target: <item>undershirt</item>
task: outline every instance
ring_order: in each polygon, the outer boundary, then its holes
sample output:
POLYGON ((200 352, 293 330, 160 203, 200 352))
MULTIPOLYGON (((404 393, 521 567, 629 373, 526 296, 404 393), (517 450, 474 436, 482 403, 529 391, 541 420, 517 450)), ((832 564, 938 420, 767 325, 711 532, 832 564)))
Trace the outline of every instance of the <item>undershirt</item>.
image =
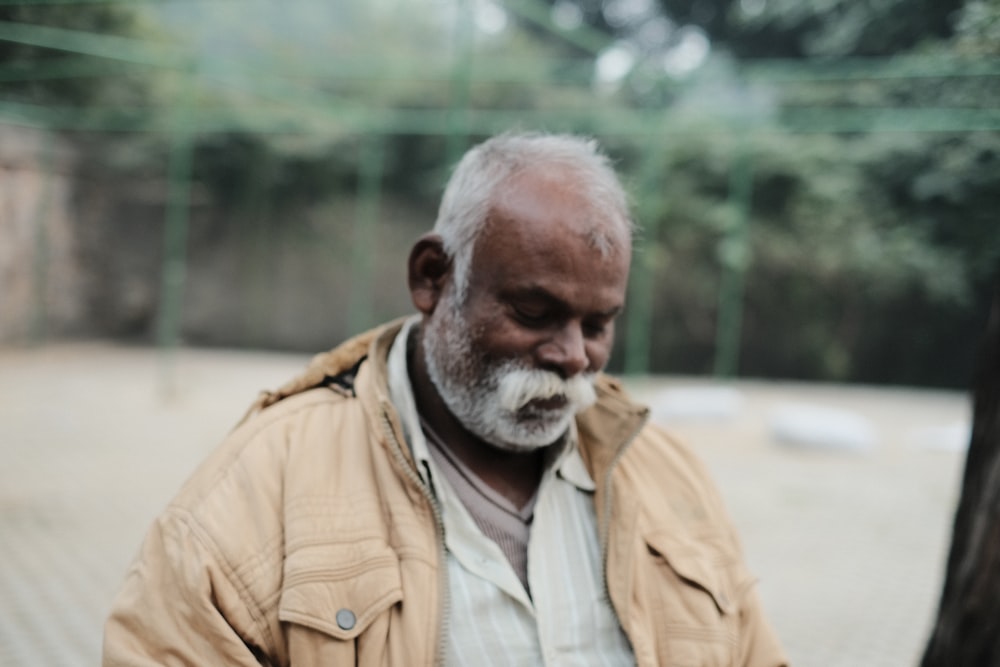
POLYGON ((527 556, 530 528, 537 496, 537 491, 522 508, 517 508, 511 501, 484 482, 467 466, 455 456, 431 428, 421 419, 423 433, 427 438, 430 455, 483 534, 498 545, 517 575, 525 589, 530 594, 527 572, 527 556))
POLYGON ((521 580, 501 547, 480 528, 435 456, 422 429, 407 368, 407 341, 419 315, 406 322, 390 349, 388 361, 389 391, 420 476, 440 505, 444 525, 445 567, 448 595, 444 615, 445 649, 443 661, 446 666, 520 667, 524 665, 625 667, 635 664, 632 650, 605 592, 602 561, 593 502, 594 486, 578 449, 574 423, 566 434, 563 445, 545 470, 535 498, 531 522, 528 528, 527 587, 521 580))

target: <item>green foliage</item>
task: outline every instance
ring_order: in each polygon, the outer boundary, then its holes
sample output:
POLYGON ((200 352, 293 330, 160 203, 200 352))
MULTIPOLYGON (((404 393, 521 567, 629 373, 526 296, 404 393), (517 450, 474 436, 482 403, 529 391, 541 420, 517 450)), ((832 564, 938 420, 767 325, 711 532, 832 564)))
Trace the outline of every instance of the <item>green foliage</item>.
POLYGON ((714 352, 718 289, 725 266, 724 255, 738 213, 726 199, 735 155, 744 150, 752 162, 753 188, 747 230, 749 260, 745 296, 741 372, 751 375, 881 382, 906 382, 963 385, 972 363, 963 350, 946 364, 932 363, 924 355, 953 342, 958 329, 973 337, 978 310, 1000 267, 1000 226, 994 218, 1000 199, 995 187, 1000 141, 995 134, 936 136, 894 134, 866 138, 778 133, 760 134, 739 140, 723 135, 681 133, 667 149, 667 163, 659 195, 666 200, 656 238, 646 239, 658 287, 654 329, 657 333, 654 367, 689 373, 710 372, 714 352))
MULTIPOLYGON (((747 258, 740 372, 749 375, 965 386, 971 374, 976 339, 1000 271, 1000 196, 995 186, 1000 174, 997 132, 907 133, 902 121, 888 132, 858 132, 840 135, 790 134, 785 128, 811 112, 815 128, 836 127, 843 109, 901 118, 910 110, 986 109, 1000 108, 995 70, 976 75, 953 59, 958 55, 995 53, 1000 2, 940 3, 921 8, 916 3, 768 2, 674 3, 662 2, 671 18, 704 26, 718 47, 741 56, 845 56, 920 53, 922 60, 823 60, 818 67, 803 59, 749 70, 751 86, 742 93, 741 113, 751 120, 756 99, 773 108, 772 130, 736 140, 726 133, 691 135, 680 129, 669 147, 662 194, 668 201, 653 227, 659 230, 654 247, 644 251, 654 265, 657 294, 653 367, 702 374, 711 371, 720 304, 716 299, 725 270, 742 265, 726 258, 747 258), (733 170, 740 153, 750 156, 754 176, 745 245, 731 230, 743 218, 731 198, 733 170)), ((956 130, 962 126, 959 113, 949 115, 956 130)), ((679 101, 690 105, 696 85, 679 101)))
POLYGON ((58 49, 27 43, 37 36, 33 28, 64 29, 97 36, 129 37, 142 33, 145 29, 139 14, 128 4, 99 3, 95 4, 14 4, 0 5, 0 23, 10 23, 24 37, 24 41, 0 39, 0 93, 4 99, 36 104, 76 106, 97 103, 107 106, 122 105, 141 105, 148 100, 148 74, 134 70, 123 64, 71 53, 58 49))
MULTIPOLYGON (((654 340, 650 371, 708 373, 714 368, 723 281, 745 269, 741 374, 800 378, 962 385, 968 374, 981 310, 1000 266, 1000 137, 962 125, 962 112, 1000 109, 1000 88, 985 56, 998 56, 999 0, 886 0, 872 4, 840 0, 725 0, 579 3, 587 34, 557 33, 532 2, 512 4, 507 29, 491 32, 475 29, 477 3, 363 2, 154 3, 137 12, 137 4, 0 5, 0 22, 74 30, 84 37, 142 38, 139 49, 167 44, 163 62, 106 58, 0 39, 3 101, 31 103, 60 122, 91 118, 115 129, 147 130, 125 141, 108 141, 109 134, 90 134, 104 161, 119 171, 123 199, 136 179, 154 183, 162 203, 166 168, 178 137, 193 133, 193 246, 203 257, 240 247, 241 306, 259 301, 250 339, 214 327, 211 342, 264 344, 268 308, 283 305, 272 280, 337 275, 336 286, 301 285, 303 303, 349 298, 350 271, 375 258, 357 257, 364 221, 377 219, 390 242, 376 251, 378 261, 389 265, 413 230, 428 227, 450 165, 465 146, 494 131, 512 128, 583 131, 599 136, 632 186, 643 233, 635 264, 652 272, 654 340), (669 75, 660 61, 679 41, 687 24, 700 26, 712 41, 711 57, 695 72, 669 75), (628 78, 595 92, 593 52, 604 42, 626 44, 637 61, 628 78), (906 131, 913 111, 933 111, 949 122, 948 131, 906 131), (737 194, 742 176, 752 185, 746 209, 737 194), (841 119, 860 118, 844 132, 841 119), (277 260, 285 275, 268 270, 277 260), (792 59, 770 64, 761 57, 792 59)), ((373 301, 396 304, 380 287, 373 301)), ((221 262, 212 275, 221 280, 228 274, 221 262)))
POLYGON ((917 47, 926 40, 947 38, 952 33, 955 15, 963 4, 962 0, 890 0, 862 3, 846 0, 707 0, 694 3, 677 0, 660 0, 667 14, 678 21, 703 26, 713 39, 741 57, 799 58, 806 57, 880 56, 896 54, 917 47))
POLYGON ((996 0, 970 0, 965 6, 957 23, 957 50, 961 53, 974 56, 1000 56, 1000 2, 996 0))

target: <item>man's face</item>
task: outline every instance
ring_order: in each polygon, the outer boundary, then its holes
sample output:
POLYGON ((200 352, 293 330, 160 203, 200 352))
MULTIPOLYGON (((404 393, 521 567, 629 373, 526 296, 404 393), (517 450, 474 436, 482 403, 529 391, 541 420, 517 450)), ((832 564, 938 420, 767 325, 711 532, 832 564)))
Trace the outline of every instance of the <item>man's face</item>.
POLYGON ((587 210, 581 197, 552 174, 536 174, 513 183, 495 208, 473 251, 466 302, 458 303, 453 289, 449 285, 424 327, 423 344, 430 376, 449 409, 470 432, 502 449, 524 451, 551 444, 564 434, 574 415, 594 401, 593 376, 606 365, 613 341, 614 320, 624 304, 630 254, 627 233, 601 221, 586 220, 587 210), (613 247, 602 252, 587 233, 596 225, 616 240, 613 247))

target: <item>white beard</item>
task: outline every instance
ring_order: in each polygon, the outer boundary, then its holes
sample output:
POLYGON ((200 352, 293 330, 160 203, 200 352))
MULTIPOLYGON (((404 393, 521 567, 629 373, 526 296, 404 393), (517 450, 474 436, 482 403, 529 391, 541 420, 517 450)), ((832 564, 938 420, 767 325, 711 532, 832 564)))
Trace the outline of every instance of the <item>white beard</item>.
POLYGON ((567 431, 575 415, 596 401, 593 373, 578 375, 566 380, 553 372, 529 368, 514 360, 490 364, 474 351, 471 331, 466 321, 449 300, 439 303, 437 316, 426 324, 422 336, 422 344, 430 379, 449 410, 469 432, 500 449, 517 452, 526 452, 553 444, 567 431), (532 406, 532 401, 556 398, 564 399, 558 407, 532 406))

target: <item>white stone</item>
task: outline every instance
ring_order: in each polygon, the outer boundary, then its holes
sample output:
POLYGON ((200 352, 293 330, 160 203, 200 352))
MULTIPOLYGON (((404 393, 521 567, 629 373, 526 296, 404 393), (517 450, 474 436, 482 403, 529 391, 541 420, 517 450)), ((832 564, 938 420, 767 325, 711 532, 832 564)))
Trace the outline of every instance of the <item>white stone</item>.
POLYGON ((692 419, 713 420, 722 420, 734 418, 740 413, 744 400, 743 395, 735 389, 722 387, 701 386, 696 387, 673 388, 658 393, 651 399, 651 408, 654 416, 665 421, 692 419))
POLYGON ((778 442, 796 447, 851 451, 867 451, 874 447, 876 440, 875 431, 870 421, 861 415, 847 410, 820 405, 800 403, 783 403, 774 408, 770 415, 769 425, 771 434, 778 442))
POLYGON ((957 420, 947 424, 925 427, 912 431, 910 440, 912 444, 920 448, 932 450, 959 452, 967 449, 971 438, 971 423, 967 420, 957 420))

